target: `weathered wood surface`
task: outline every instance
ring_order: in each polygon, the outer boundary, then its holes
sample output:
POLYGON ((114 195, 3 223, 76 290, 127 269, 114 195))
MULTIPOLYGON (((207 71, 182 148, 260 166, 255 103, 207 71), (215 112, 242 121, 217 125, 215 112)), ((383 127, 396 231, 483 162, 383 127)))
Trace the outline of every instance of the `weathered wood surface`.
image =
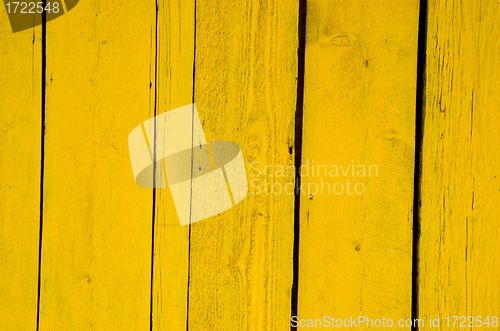
MULTIPOLYGON (((499 142, 500 122, 500 67, 498 63, 500 48, 500 6, 498 1, 436 1, 429 1, 424 133, 423 140, 422 175, 419 305, 420 316, 425 317, 470 316, 498 316, 500 312, 500 146, 499 142)), ((444 322, 441 330, 460 330, 459 325, 448 325, 444 322)))
POLYGON ((499 5, 497 1, 432 0, 428 4, 425 86, 417 86, 417 54, 426 50, 417 44, 419 29, 419 0, 350 1, 304 0, 307 10, 300 18, 299 0, 244 0, 165 0, 136 3, 90 0, 80 2, 68 13, 41 26, 13 33, 3 12, 0 21, 0 329, 5 330, 209 330, 289 330, 292 311, 304 318, 365 316, 398 319, 410 317, 414 298, 419 318, 456 315, 500 316, 499 239, 500 160, 499 139, 499 5), (206 221, 181 227, 169 189, 142 189, 133 180, 126 137, 134 127, 158 114, 195 101, 208 141, 229 140, 242 146, 249 182, 249 196, 236 207, 206 221), (418 250, 413 250, 414 154, 420 137, 422 141, 419 211, 421 230, 418 250), (293 196, 295 154, 302 150, 303 175, 301 196, 293 196), (416 88, 423 88, 423 136, 416 137, 416 88), (296 99, 304 93, 302 137, 297 137, 297 117, 296 99), (305 59, 298 52, 300 23, 306 22, 305 59), (291 300, 293 276, 298 267, 298 306, 291 300), (294 237, 300 239, 297 264, 293 261, 294 237), (300 198, 300 213, 293 215, 296 198, 300 198), (305 60, 305 76, 299 76, 300 61, 305 60), (411 264, 418 257, 418 277, 411 264), (300 232, 294 233, 294 220, 299 222, 300 232))
POLYGON ((41 128, 40 124, 41 110, 41 27, 34 28, 22 34, 13 34, 7 20, 2 17, 0 21, 0 330, 23 330, 34 329, 36 325, 39 222, 40 188, 41 128))
POLYGON ((46 73, 46 121, 42 263, 41 273, 40 330, 69 330, 88 329, 111 330, 144 330, 149 328, 152 194, 150 190, 143 190, 137 186, 131 174, 127 142, 127 136, 130 130, 153 114, 154 90, 150 88, 151 72, 155 66, 155 6, 152 2, 130 3, 93 1, 83 1, 71 12, 47 24, 46 73))
POLYGON ((300 222, 299 301, 298 314, 303 317, 332 316, 339 318, 362 316, 391 318, 395 320, 411 317, 411 281, 413 181, 418 20, 418 1, 340 1, 308 0, 305 81, 303 169, 300 222))

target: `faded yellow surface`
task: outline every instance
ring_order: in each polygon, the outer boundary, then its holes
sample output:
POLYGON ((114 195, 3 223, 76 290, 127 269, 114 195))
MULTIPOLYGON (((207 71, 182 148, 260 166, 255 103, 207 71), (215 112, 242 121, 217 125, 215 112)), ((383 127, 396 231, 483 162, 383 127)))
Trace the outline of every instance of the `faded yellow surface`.
POLYGON ((40 330, 145 330, 149 327, 150 271, 152 194, 150 190, 144 190, 136 185, 131 174, 127 143, 127 137, 130 130, 153 113, 154 92, 150 88, 151 70, 154 66, 155 3, 129 3, 124 6, 122 2, 82 1, 74 10, 47 25, 47 81, 44 210, 40 330))
MULTIPOLYGON (((43 227, 39 330, 201 330, 289 330, 290 325, 294 227, 293 165, 297 147, 295 125, 298 55, 298 0, 151 1, 138 3, 88 0, 47 24, 46 119, 44 182, 40 193, 42 52, 40 27, 13 34, 2 11, 0 20, 0 330, 36 330, 40 196, 43 192, 43 227), (181 227, 169 189, 144 189, 135 184, 131 169, 127 141, 128 133, 147 118, 195 101, 208 141, 232 141, 242 146, 249 182, 249 196, 235 207, 203 222, 181 227)), ((301 318, 365 316, 398 320, 410 317, 412 295, 419 295, 419 318, 456 315, 500 316, 499 217, 500 213, 499 76, 499 4, 495 1, 429 1, 424 129, 422 162, 418 293, 412 290, 412 237, 418 9, 418 0, 344 1, 308 0, 307 7, 302 178, 300 229, 298 313, 301 318), (363 193, 358 195, 353 185, 362 183, 363 193)))
POLYGON ((491 317, 500 315, 500 156, 499 134, 500 130, 500 67, 498 63, 500 48, 500 6, 498 1, 430 1, 427 43, 427 55, 425 125, 423 147, 422 198, 421 220, 422 228, 420 265, 419 308, 421 317, 442 317, 442 330, 459 330, 460 325, 467 328, 470 320, 455 325, 446 323, 446 317, 454 315, 491 317))
POLYGON ((302 318, 315 318, 323 316, 346 318, 362 315, 374 318, 409 318, 411 310, 411 277, 414 138, 418 18, 418 1, 340 1, 308 0, 303 141, 303 156, 304 174, 302 178, 299 287, 298 315, 302 318), (314 175, 331 165, 347 170, 347 175, 314 175), (349 194, 347 181, 365 184, 366 193, 357 195, 353 188, 349 194), (366 176, 357 172, 360 166, 367 166, 366 176), (348 165, 357 169, 353 175, 348 165))
MULTIPOLYGON (((187 316, 188 277, 189 259, 189 227, 181 227, 171 195, 168 189, 156 189, 154 270, 153 281, 153 300, 152 325, 154 330, 185 330, 187 316)), ((169 1, 159 1, 157 36, 157 77, 156 81, 157 113, 167 112, 171 109, 193 103, 193 83, 195 14, 194 1, 179 0, 169 1)))
MULTIPOLYGON (((219 1, 198 1, 196 9, 196 37, 195 98, 208 141, 223 140, 237 142, 241 147, 245 158, 249 180, 255 179, 253 168, 262 170, 266 165, 293 165, 294 156, 288 152, 294 144, 294 122, 297 62, 297 23, 298 3, 290 0, 263 1, 223 0, 219 1)), ((290 292, 292 280, 293 218, 293 195, 258 194, 257 186, 250 184, 248 197, 234 208, 209 220, 193 224, 191 232, 189 307, 189 330, 289 330, 290 292)), ((268 178, 269 184, 293 182, 293 172, 286 176, 268 178)))
POLYGON ((27 330, 34 329, 36 325, 38 254, 39 215, 41 111, 41 28, 39 27, 16 34, 12 33, 6 17, 1 12, 0 25, 0 330, 27 330))

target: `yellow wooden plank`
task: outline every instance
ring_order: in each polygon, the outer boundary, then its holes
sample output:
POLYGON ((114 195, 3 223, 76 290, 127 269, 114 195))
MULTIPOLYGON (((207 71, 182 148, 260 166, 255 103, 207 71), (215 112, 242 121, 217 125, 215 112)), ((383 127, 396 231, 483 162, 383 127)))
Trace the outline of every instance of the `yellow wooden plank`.
MULTIPOLYGON (((188 325, 190 330, 289 330, 290 294, 292 278, 293 218, 293 194, 267 194, 260 192, 265 178, 255 176, 268 165, 274 167, 293 167, 294 121, 296 87, 298 2, 290 0, 249 1, 239 0, 196 1, 196 44, 195 99, 208 141, 223 140, 237 142, 242 148, 250 181, 258 180, 261 184, 250 183, 248 197, 237 206, 216 217, 192 225, 190 247, 190 275, 188 325)), ((293 183, 293 171, 283 176, 267 178, 269 185, 293 183)))
MULTIPOLYGON (((423 150, 421 216, 419 311, 422 318, 441 317, 441 330, 460 330, 459 325, 447 324, 446 316, 486 316, 500 315, 500 240, 500 149, 498 135, 500 131, 500 68, 497 63, 500 50, 500 6, 498 1, 447 1, 429 0, 427 47, 426 92, 423 150)), ((497 329, 498 325, 490 328, 482 327, 477 329, 497 329)))
POLYGON ((150 298, 152 191, 136 186, 131 170, 128 149, 128 135, 131 129, 154 114, 154 96, 155 20, 155 2, 129 2, 88 0, 80 2, 73 10, 47 25, 47 80, 44 212, 41 303, 40 330, 145 330, 149 328, 150 298))
POLYGON ((36 323, 39 216, 41 110, 41 31, 40 27, 13 34, 5 13, 1 12, 0 24, 0 201, 0 330, 26 330, 35 329, 36 323))
MULTIPOLYGON (((156 194, 154 271, 153 300, 153 330, 182 330, 186 329, 187 309, 188 275, 188 249, 189 241, 188 234, 189 228, 180 225, 169 189, 157 189, 156 194)), ((194 1, 180 0, 162 0, 158 2, 157 77, 157 112, 161 113, 193 102, 194 33, 195 23, 194 1)))
POLYGON ((348 318, 363 315, 374 319, 384 317, 398 323, 400 318, 410 318, 411 306, 412 214, 417 46, 419 2, 415 0, 397 1, 344 1, 312 0, 307 3, 307 21, 302 176, 298 316, 303 319, 325 316, 348 318))

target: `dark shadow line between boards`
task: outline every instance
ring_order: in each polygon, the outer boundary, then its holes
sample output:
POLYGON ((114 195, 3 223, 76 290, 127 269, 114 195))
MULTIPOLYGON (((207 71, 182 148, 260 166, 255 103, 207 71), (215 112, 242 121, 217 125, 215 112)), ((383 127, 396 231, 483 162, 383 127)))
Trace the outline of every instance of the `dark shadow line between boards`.
MULTIPOLYGON (((42 22, 41 27, 41 136, 40 149, 41 153, 40 176, 40 187, 39 198, 40 202, 39 209, 38 259, 37 282, 37 301, 36 324, 36 330, 39 331, 40 321, 41 284, 42 262, 43 234, 43 223, 44 191, 44 181, 45 171, 44 167, 45 163, 45 142, 46 120, 46 43, 47 21, 45 9, 41 15, 42 22)), ((42 0, 42 5, 44 9, 46 6, 47 0, 42 0)))
POLYGON ((155 0, 155 48, 154 87, 154 117, 153 123, 154 127, 153 129, 154 133, 153 154, 153 174, 152 205, 151 241, 150 282, 150 312, 149 317, 150 327, 150 331, 154 330, 153 329, 154 296, 154 263, 156 224, 156 182, 157 160, 157 121, 156 117, 157 113, 158 75, 158 21, 159 17, 158 10, 159 7, 158 0, 155 0))
POLYGON ((419 327, 417 320, 419 317, 419 265, 420 243, 421 226, 420 219, 421 193, 422 158, 425 106, 425 84, 426 56, 428 5, 427 0, 420 0, 418 31, 417 71, 416 84, 415 135, 414 174, 413 214, 412 231, 412 275, 411 298, 411 307, 412 331, 417 331, 419 327))
MULTIPOLYGON (((290 319, 298 314, 299 269, 300 239, 300 191, 301 183, 300 168, 302 160, 303 130, 304 98, 305 72, 306 25, 307 13, 307 0, 299 0, 298 21, 298 44, 297 55, 298 59, 297 66, 297 84, 296 99, 294 143, 295 147, 295 156, 294 160, 295 168, 295 181, 294 204, 294 223, 293 228, 294 232, 293 243, 293 256, 291 298, 291 314, 290 319)), ((297 330, 297 328, 290 323, 290 330, 297 330)))

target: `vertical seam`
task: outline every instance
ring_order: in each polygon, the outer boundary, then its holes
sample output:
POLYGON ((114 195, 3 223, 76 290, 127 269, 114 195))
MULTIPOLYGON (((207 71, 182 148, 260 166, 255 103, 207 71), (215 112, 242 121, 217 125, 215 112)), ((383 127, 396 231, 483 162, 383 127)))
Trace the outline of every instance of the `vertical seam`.
MULTIPOLYGON (((292 266, 293 270, 291 294, 291 318, 298 315, 299 268, 300 232, 300 191, 301 183, 300 168, 302 160, 303 121, 304 105, 305 66, 306 29, 307 7, 307 0, 300 0, 298 12, 298 47, 297 54, 298 58, 297 67, 297 86, 296 99, 294 145, 295 145, 295 180, 294 203, 294 224, 293 228, 294 232, 293 245, 293 262, 292 266)), ((290 324, 291 331, 298 329, 290 324)))
POLYGON ((157 121, 156 117, 157 113, 157 95, 158 73, 158 4, 158 0, 155 0, 155 56, 154 63, 155 61, 154 74, 154 116, 153 118, 154 122, 153 161, 153 178, 152 201, 152 213, 151 236, 151 256, 150 287, 150 331, 154 330, 153 329, 154 293, 154 261, 155 241, 156 211, 156 178, 157 156, 157 121))
POLYGON ((194 0, 194 22, 193 45, 193 55, 192 78, 192 124, 191 131, 192 135, 191 154, 191 166, 190 189, 190 208, 188 230, 188 265, 187 276, 186 311, 186 331, 190 330, 189 329, 189 319, 190 297, 190 288, 191 260, 191 248, 192 222, 192 187, 193 167, 194 159, 193 155, 194 141, 194 121, 195 99, 195 89, 196 67, 196 54, 197 32, 197 2, 198 1, 194 0))
MULTIPOLYGON (((43 212, 44 200, 45 152, 45 142, 46 120, 46 43, 46 29, 47 19, 45 10, 43 10, 41 14, 42 21, 41 28, 41 105, 41 154, 40 177, 40 188, 39 197, 40 201, 39 212, 39 236, 38 241, 39 245, 38 250, 38 263, 37 286, 37 303, 36 326, 36 330, 39 331, 40 319, 41 285, 42 261, 43 233, 43 212)), ((46 0, 42 0, 43 9, 46 7, 46 0)))
POLYGON ((425 80, 426 58, 427 26, 427 13, 428 5, 427 0, 420 0, 418 31, 417 70, 415 130, 414 177, 413 211, 412 234, 412 274, 411 297, 411 315, 412 323, 411 330, 416 331, 420 328, 417 320, 419 317, 419 270, 420 238, 421 228, 420 217, 421 195, 422 154, 425 105, 425 80))

